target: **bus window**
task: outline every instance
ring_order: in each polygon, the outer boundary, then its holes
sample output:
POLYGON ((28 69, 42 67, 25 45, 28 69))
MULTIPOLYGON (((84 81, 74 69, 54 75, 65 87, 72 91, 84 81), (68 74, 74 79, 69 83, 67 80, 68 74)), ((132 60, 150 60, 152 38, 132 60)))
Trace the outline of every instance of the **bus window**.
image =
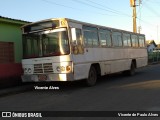
POLYGON ((112 38, 113 46, 117 47, 121 47, 122 45, 122 36, 121 38, 122 34, 119 32, 112 32, 112 38))
POLYGON ((74 54, 82 54, 84 52, 83 47, 82 34, 81 29, 75 28, 73 28, 72 31, 72 36, 75 36, 73 37, 72 37, 72 41, 73 45, 72 43, 72 49, 74 54))
POLYGON ((110 47, 111 45, 111 41, 110 32, 111 31, 107 30, 100 29, 99 32, 99 37, 102 48, 103 46, 107 46, 110 47))
POLYGON ((23 35, 23 57, 25 58, 29 58, 33 57, 42 56, 42 50, 40 46, 42 45, 40 45, 41 43, 40 36, 37 36, 39 35, 35 33, 33 34, 23 35))
POLYGON ((126 33, 123 33, 123 43, 124 47, 131 47, 131 43, 130 34, 126 33))
POLYGON ((132 47, 139 47, 137 35, 131 35, 132 43, 132 47))
POLYGON ((139 36, 139 46, 141 47, 145 47, 145 40, 144 36, 139 36))
POLYGON ((82 38, 82 34, 81 29, 76 28, 76 32, 77 44, 78 53, 80 54, 84 53, 84 50, 82 38))
POLYGON ((83 45, 81 44, 83 44, 82 40, 82 36, 81 29, 76 28, 76 34, 77 44, 83 45))
POLYGON ((90 46, 92 46, 92 36, 90 31, 84 31, 84 37, 85 45, 90 46))
POLYGON ((84 36, 85 45, 90 46, 98 46, 99 44, 97 30, 97 28, 85 26, 83 26, 84 36))
POLYGON ((92 32, 92 34, 93 46, 98 46, 99 44, 98 40, 98 36, 96 32, 92 32))

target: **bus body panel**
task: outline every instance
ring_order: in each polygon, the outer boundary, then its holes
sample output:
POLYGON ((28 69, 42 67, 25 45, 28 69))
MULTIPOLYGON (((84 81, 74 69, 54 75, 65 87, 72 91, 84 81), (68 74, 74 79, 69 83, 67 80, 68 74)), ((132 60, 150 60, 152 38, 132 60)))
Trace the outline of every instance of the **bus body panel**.
POLYGON ((96 63, 100 64, 101 74, 102 75, 119 72, 127 70, 129 70, 131 65, 132 60, 135 59, 137 68, 142 67, 147 65, 147 54, 146 50, 144 50, 140 49, 135 51, 135 49, 129 48, 108 48, 104 48, 100 49, 96 48, 85 48, 89 52, 85 52, 84 55, 73 55, 74 69, 74 77, 76 80, 79 79, 84 79, 88 77, 88 73, 91 65, 96 63), (140 51, 142 55, 143 54, 145 55, 143 56, 139 55, 140 51))

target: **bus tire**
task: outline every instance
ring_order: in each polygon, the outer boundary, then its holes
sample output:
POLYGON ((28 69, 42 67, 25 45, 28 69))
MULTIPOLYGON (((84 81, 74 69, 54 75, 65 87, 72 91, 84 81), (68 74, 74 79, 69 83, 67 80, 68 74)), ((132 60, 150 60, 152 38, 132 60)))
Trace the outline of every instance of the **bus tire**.
POLYGON ((135 65, 133 61, 131 64, 130 70, 127 71, 127 73, 130 77, 131 76, 135 75, 135 68, 136 70, 135 65))
POLYGON ((134 62, 132 62, 129 70, 124 71, 123 74, 128 76, 132 76, 135 75, 135 70, 136 68, 134 62))
POLYGON ((136 68, 134 62, 132 62, 129 72, 130 77, 131 76, 135 75, 135 72, 136 68))
POLYGON ((86 82, 87 86, 94 86, 96 84, 97 78, 97 74, 96 70, 94 66, 91 66, 90 71, 89 69, 88 79, 87 77, 86 82))

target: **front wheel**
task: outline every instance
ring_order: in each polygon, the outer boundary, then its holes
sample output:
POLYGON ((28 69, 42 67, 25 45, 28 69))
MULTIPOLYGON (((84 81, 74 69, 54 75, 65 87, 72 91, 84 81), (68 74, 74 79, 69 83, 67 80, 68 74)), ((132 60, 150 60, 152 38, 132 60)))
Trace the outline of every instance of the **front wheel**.
POLYGON ((97 73, 95 69, 95 67, 91 66, 88 76, 88 78, 86 80, 86 84, 89 86, 94 86, 96 84, 97 78, 97 73))

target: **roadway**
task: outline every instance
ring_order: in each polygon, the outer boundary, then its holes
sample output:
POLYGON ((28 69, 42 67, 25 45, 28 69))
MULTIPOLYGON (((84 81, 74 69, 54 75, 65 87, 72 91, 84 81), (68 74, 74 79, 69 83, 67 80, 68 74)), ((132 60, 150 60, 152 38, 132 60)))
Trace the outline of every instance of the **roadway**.
POLYGON ((13 94, 8 94, 4 96, 0 96, 0 111, 160 111, 160 64, 155 64, 157 65, 152 65, 136 70, 136 74, 133 76, 125 76, 121 74, 116 74, 103 77, 97 82, 96 86, 90 87, 85 87, 82 82, 66 83, 57 83, 45 84, 34 84, 31 89, 22 92, 18 92, 13 94), (40 87, 47 87, 51 86, 53 88, 49 90, 47 89, 40 90, 35 88, 35 86, 40 87))

